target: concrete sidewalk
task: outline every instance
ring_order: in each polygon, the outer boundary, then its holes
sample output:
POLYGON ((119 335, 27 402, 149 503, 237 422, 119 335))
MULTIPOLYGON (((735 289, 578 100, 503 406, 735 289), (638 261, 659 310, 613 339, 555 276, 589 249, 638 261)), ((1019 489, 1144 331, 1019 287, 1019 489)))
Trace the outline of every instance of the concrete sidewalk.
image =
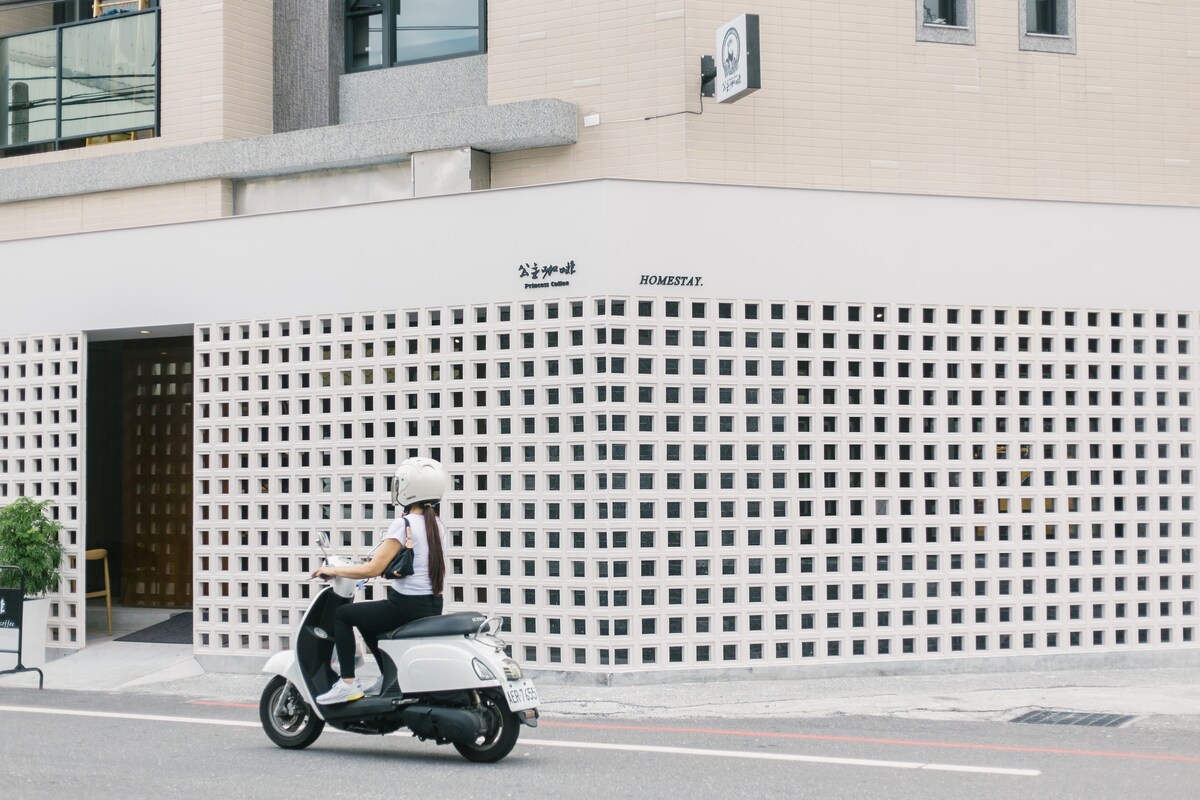
MULTIPOLYGON (((1159 667, 1131 669, 1092 669, 960 674, 806 678, 786 680, 715 680, 627 686, 561 684, 538 679, 544 714, 650 720, 774 717, 883 716, 934 719, 1006 721, 1032 709, 1127 714, 1141 718, 1138 724, 1200 730, 1200 667, 1159 667)), ((257 703, 266 675, 207 673, 194 659, 192 646, 103 641, 45 665, 45 689, 166 694, 217 702, 257 703)), ((37 691, 36 674, 0 676, 0 687, 27 687, 37 691)), ((374 667, 368 663, 360 672, 371 677, 374 667)))

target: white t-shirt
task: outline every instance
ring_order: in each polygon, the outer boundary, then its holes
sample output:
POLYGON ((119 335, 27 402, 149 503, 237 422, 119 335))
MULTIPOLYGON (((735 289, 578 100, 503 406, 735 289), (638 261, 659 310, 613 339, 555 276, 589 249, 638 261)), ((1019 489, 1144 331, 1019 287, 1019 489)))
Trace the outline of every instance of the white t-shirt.
MULTIPOLYGON (((429 572, 429 548, 424 517, 421 513, 407 514, 414 551, 414 574, 405 578, 394 579, 390 582, 392 587, 402 595, 433 595, 432 583, 429 572)), ((393 521, 384 539, 396 539, 403 545, 406 540, 404 517, 399 517, 393 521)), ((438 523, 443 555, 447 549, 447 535, 445 527, 439 518, 438 523)))

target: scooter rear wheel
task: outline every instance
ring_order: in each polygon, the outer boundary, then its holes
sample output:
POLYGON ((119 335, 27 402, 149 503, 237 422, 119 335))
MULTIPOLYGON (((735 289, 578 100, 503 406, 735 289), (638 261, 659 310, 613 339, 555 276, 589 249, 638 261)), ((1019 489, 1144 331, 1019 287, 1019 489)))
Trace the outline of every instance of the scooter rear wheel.
POLYGON ((454 746, 459 753, 468 760, 479 763, 493 763, 502 759, 510 753, 518 740, 521 724, 516 714, 510 711, 504 697, 497 692, 489 691, 481 694, 481 704, 478 710, 484 714, 488 721, 488 727, 486 733, 475 740, 467 742, 454 742, 454 746))
POLYGON ((275 676, 267 685, 262 694, 259 707, 261 723, 266 734, 276 745, 286 749, 302 749, 314 743, 322 732, 325 724, 313 711, 293 685, 281 676, 275 676))

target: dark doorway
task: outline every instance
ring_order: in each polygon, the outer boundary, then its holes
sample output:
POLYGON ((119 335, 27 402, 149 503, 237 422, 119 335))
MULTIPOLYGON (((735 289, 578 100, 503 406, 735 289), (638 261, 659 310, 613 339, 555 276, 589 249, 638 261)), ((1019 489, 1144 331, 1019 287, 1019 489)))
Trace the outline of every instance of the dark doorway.
MULTIPOLYGON (((89 337, 87 400, 87 549, 104 548, 108 553, 114 601, 122 605, 155 608, 192 608, 192 376, 193 340, 188 336, 95 341, 89 337)), ((88 574, 89 589, 103 579, 88 574)))

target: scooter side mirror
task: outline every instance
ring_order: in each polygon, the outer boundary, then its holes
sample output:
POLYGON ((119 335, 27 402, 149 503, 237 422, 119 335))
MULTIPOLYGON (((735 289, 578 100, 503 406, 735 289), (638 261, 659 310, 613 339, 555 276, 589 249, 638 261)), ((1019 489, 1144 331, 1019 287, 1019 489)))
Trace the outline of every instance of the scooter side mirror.
POLYGON ((328 534, 323 531, 317 534, 316 542, 325 557, 328 558, 330 547, 330 542, 328 534))

